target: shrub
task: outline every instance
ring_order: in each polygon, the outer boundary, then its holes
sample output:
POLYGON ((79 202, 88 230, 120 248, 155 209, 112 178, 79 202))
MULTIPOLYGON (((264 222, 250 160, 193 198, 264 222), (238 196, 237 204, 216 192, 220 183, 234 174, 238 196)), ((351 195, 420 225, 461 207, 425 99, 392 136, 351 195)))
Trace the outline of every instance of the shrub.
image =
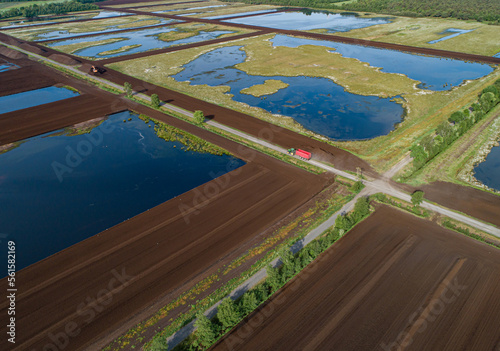
POLYGON ((420 205, 423 201, 424 196, 424 192, 419 190, 418 190, 414 192, 411 197, 411 201, 414 206, 416 206, 420 205))
POLYGON ((204 123, 205 119, 205 117, 202 111, 198 110, 196 111, 195 111, 193 115, 194 121, 197 125, 200 125, 204 123))
POLYGON ((152 107, 158 109, 160 106, 160 100, 157 94, 152 94, 151 97, 151 103, 152 107))

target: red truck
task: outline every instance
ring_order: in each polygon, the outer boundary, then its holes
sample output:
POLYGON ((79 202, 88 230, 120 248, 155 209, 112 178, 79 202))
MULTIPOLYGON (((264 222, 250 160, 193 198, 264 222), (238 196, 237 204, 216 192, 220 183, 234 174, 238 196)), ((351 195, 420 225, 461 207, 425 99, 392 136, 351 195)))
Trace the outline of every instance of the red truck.
POLYGON ((313 155, 309 152, 301 149, 296 149, 292 148, 288 150, 289 154, 298 156, 299 157, 306 160, 310 160, 312 156, 313 155))

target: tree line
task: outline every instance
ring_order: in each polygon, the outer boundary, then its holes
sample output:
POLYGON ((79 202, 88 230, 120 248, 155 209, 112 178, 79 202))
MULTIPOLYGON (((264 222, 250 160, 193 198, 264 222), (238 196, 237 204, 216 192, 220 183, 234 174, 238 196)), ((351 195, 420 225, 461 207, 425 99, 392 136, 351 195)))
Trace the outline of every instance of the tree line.
POLYGON ((450 17, 465 20, 474 20, 493 23, 500 24, 500 1, 486 0, 358 0, 354 2, 344 4, 340 7, 347 10, 372 12, 396 15, 416 17, 441 17, 445 18, 450 17))
POLYGON ((438 126, 435 131, 421 139, 420 142, 414 143, 411 148, 411 156, 413 159, 413 165, 414 171, 419 170, 435 157, 442 152, 461 136, 464 134, 478 122, 484 118, 486 114, 494 108, 500 101, 500 80, 497 80, 494 84, 484 89, 478 97, 477 101, 472 104, 470 108, 454 112, 449 118, 438 126))
POLYGON ((455 18, 463 20, 476 20, 482 22, 487 22, 493 24, 500 24, 500 1, 494 0, 359 0, 342 4, 335 4, 345 0, 334 0, 330 1, 320 0, 221 0, 227 2, 242 2, 250 4, 268 4, 286 6, 311 7, 315 8, 379 13, 402 16, 417 17, 430 17, 455 18))
POLYGON ((24 17, 28 19, 32 19, 42 15, 59 15, 71 12, 94 10, 98 9, 98 6, 94 4, 95 0, 72 0, 59 3, 36 4, 10 9, 0 13, 0 18, 24 17))
MULTIPOLYGON (((268 276, 265 281, 242 295, 239 299, 235 300, 228 298, 224 299, 218 307, 217 315, 211 319, 207 318, 203 313, 198 313, 195 325, 197 329, 192 336, 174 349, 180 351, 189 351, 206 350, 247 316, 263 303, 327 249, 357 223, 370 214, 370 205, 368 197, 361 197, 357 201, 353 210, 348 214, 338 216, 334 227, 330 228, 324 235, 312 242, 295 254, 286 247, 281 253, 281 266, 275 268, 270 266, 267 267, 268 276)), ((168 347, 164 336, 157 334, 147 348, 151 351, 166 351, 168 347)), ((353 190, 362 188, 362 184, 353 185, 353 190)))

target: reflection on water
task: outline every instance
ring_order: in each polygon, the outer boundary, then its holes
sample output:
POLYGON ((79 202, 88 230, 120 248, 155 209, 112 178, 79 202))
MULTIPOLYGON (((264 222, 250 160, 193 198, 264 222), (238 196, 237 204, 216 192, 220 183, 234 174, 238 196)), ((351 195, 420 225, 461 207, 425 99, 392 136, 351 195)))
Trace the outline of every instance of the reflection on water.
POLYGON ((485 161, 481 163, 474 168, 475 178, 487 186, 494 189, 500 191, 500 145, 492 148, 485 161))
POLYGON ((266 76, 249 75, 233 66, 244 61, 247 56, 240 46, 233 46, 216 49, 202 55, 193 61, 185 65, 183 70, 172 77, 178 81, 189 81, 192 85, 229 86, 234 100, 264 109, 271 113, 289 116, 308 129, 319 134, 338 140, 349 140, 366 139, 387 134, 394 129, 394 125, 400 122, 404 112, 403 106, 389 100, 371 96, 362 96, 346 92, 344 88, 325 78, 301 77, 266 76), (273 94, 261 97, 256 97, 241 93, 242 89, 263 83, 269 79, 280 80, 290 85, 273 94))
POLYGON ((94 124, 80 133, 58 131, 28 139, 0 155, 0 200, 3 205, 0 216, 3 232, 9 233, 9 240, 15 240, 20 254, 16 262, 18 269, 25 267, 117 224, 211 180, 215 174, 219 175, 241 166, 245 163, 231 156, 220 156, 183 150, 184 146, 178 142, 168 142, 157 137, 151 122, 147 124, 128 111, 111 116, 101 123, 94 124))
POLYGON ((51 86, 49 87, 33 90, 15 94, 0 97, 0 114, 19 110, 66 99, 80 95, 76 92, 65 88, 51 86))
POLYGON ((437 91, 442 90, 448 90, 455 86, 459 86, 465 80, 473 80, 487 75, 494 70, 490 65, 451 59, 419 55, 397 51, 328 41, 298 38, 285 35, 276 35, 271 41, 275 47, 282 46, 290 47, 294 48, 303 45, 317 45, 332 48, 338 53, 345 57, 354 58, 367 63, 374 67, 380 67, 383 72, 404 74, 410 78, 421 82, 418 88, 433 90, 437 91))
POLYGON ((158 34, 176 31, 181 31, 180 29, 171 27, 164 28, 152 28, 121 33, 94 36, 86 38, 74 39, 70 39, 47 44, 52 47, 79 43, 87 43, 91 46, 93 42, 98 41, 118 38, 122 40, 117 42, 92 46, 78 50, 74 54, 87 57, 98 58, 107 58, 137 53, 155 49, 159 49, 177 45, 197 42, 214 39, 225 34, 236 33, 233 31, 222 30, 216 31, 200 31, 198 35, 174 41, 165 41, 158 39, 158 34), (108 51, 119 50, 125 47, 129 47, 120 52, 104 53, 108 51))
MULTIPOLYGON (((68 30, 56 30, 44 33, 38 34, 36 41, 47 40, 51 39, 68 38, 78 36, 95 34, 102 33, 124 29, 129 29, 127 28, 120 28, 125 24, 121 24, 113 25, 108 26, 103 29, 95 31, 91 31, 85 32, 86 31, 71 32, 68 30)), ((150 21, 153 19, 157 21, 155 24, 142 27, 142 28, 146 28, 159 25, 175 22, 174 20, 157 17, 153 17, 131 22, 127 25, 131 28, 134 27, 141 27, 141 22, 150 21)))
POLYGON ((324 11, 296 11, 292 12, 282 12, 251 17, 226 20, 227 22, 245 24, 272 28, 290 30, 305 30, 325 29, 329 32, 346 32, 355 29, 363 28, 377 25, 390 23, 391 19, 387 17, 376 17, 370 18, 360 17, 356 14, 352 13, 331 13, 324 11))

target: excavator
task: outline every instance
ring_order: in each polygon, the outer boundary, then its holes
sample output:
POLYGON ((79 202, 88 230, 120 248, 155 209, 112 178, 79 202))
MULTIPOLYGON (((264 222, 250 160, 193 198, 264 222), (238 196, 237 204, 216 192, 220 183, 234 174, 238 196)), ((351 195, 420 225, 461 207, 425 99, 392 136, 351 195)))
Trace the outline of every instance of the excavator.
POLYGON ((107 71, 104 68, 98 67, 94 65, 92 65, 90 70, 93 75, 102 74, 107 71))

